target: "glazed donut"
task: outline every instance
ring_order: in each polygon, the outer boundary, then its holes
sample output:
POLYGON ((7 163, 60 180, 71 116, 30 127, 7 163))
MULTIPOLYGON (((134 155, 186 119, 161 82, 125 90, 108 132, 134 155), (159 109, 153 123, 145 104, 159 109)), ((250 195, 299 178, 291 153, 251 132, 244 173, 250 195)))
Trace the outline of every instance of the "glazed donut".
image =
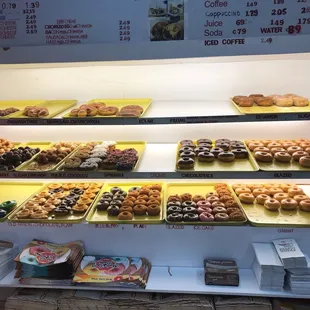
POLYGON ((260 184, 247 184, 246 187, 247 187, 252 191, 254 191, 256 189, 263 189, 263 186, 260 184))
POLYGON ((255 103, 259 106, 273 106, 274 102, 273 104, 273 100, 272 98, 264 97, 260 97, 255 99, 255 103))
POLYGON ((296 142, 298 146, 299 145, 303 143, 309 143, 310 141, 309 139, 308 139, 300 138, 302 139, 298 139, 294 140, 295 144, 296 142))
POLYGON ((299 205, 301 201, 310 199, 307 195, 295 195, 293 199, 297 201, 297 202, 299 205))
POLYGON ((287 199, 285 199, 281 201, 281 208, 284 210, 296 210, 298 206, 298 204, 296 200, 289 198, 287 199))
POLYGON ((150 189, 148 188, 141 188, 141 190, 139 192, 140 195, 149 195, 150 189))
POLYGON ((196 195, 193 197, 193 201, 196 203, 200 201, 204 201, 205 199, 206 198, 200 195, 196 195))
POLYGON ((269 148, 264 146, 262 147, 257 147, 252 151, 255 152, 270 152, 269 148))
POLYGON ((207 198, 205 199, 212 204, 214 202, 219 201, 219 197, 217 196, 210 196, 207 198))
POLYGON ((273 157, 271 153, 265 152, 255 152, 254 155, 255 159, 259 161, 266 162, 271 162, 273 161, 273 157))
POLYGON ((286 193, 277 193, 272 197, 275 199, 279 201, 280 202, 285 199, 289 199, 289 195, 286 193))
POLYGON ((279 193, 283 193, 283 190, 281 188, 277 187, 271 187, 268 189, 271 196, 272 196, 279 193))
POLYGON ((192 169, 194 168, 195 160, 189 157, 184 157, 180 159, 177 162, 177 164, 178 168, 183 169, 192 169))
POLYGON ((306 199, 308 200, 304 200, 300 202, 300 209, 306 212, 310 212, 310 199, 306 199))
POLYGON ((249 193, 243 193, 238 196, 240 197, 238 197, 241 202, 247 204, 253 204, 255 200, 255 198, 253 194, 249 193))
POLYGON ((288 149, 288 148, 296 146, 296 143, 292 142, 287 142, 283 143, 283 148, 288 149))
POLYGON ((210 208, 211 207, 211 203, 209 201, 205 200, 201 200, 197 202, 197 208, 202 207, 206 207, 210 208))
POLYGON ((213 208, 212 212, 213 214, 222 213, 227 213, 227 212, 226 208, 222 207, 215 207, 217 208, 213 208))
POLYGON ((213 209, 213 208, 222 207, 220 208, 225 208, 225 204, 222 202, 217 201, 213 202, 210 208, 213 209))
POLYGON ((156 195, 161 195, 160 191, 156 190, 150 190, 149 195, 149 196, 156 195))
POLYGON ((226 151, 222 152, 218 154, 218 159, 223 162, 231 162, 235 160, 235 156, 234 153, 226 151))
MULTIPOLYGON (((81 197, 77 202, 77 203, 82 204, 88 204, 88 205, 92 203, 92 199, 87 198, 83 198, 81 197)), ((115 202, 117 201, 112 201, 111 204, 114 202, 115 202)), ((121 206, 121 201, 120 204, 121 206)))
POLYGON ((119 210, 120 212, 120 213, 125 211, 128 212, 132 213, 133 212, 133 208, 129 206, 122 206, 122 208, 121 206, 119 210))
POLYGON ((133 197, 137 198, 140 194, 139 191, 130 191, 132 192, 128 192, 127 199, 129 197, 133 197))
POLYGON ((264 97, 264 95, 260 94, 252 94, 248 97, 256 99, 257 98, 264 97))
POLYGON ((235 191, 238 196, 241 194, 245 193, 249 193, 250 195, 251 191, 249 188, 245 187, 239 187, 241 188, 236 188, 235 191))
POLYGON ((119 212, 118 219, 119 220, 132 220, 133 218, 133 217, 132 213, 125 211, 120 213, 119 212))
POLYGON ((198 153, 198 161, 201 162, 213 162, 215 159, 215 155, 212 153, 208 151, 206 151, 198 153))
POLYGON ((252 193, 255 197, 259 196, 260 195, 269 195, 270 193, 268 189, 260 188, 256 188, 258 189, 254 189, 252 193))
POLYGON ((161 210, 160 206, 153 204, 152 205, 148 205, 147 208, 147 212, 149 216, 156 216, 160 214, 161 210))
POLYGON ((264 205, 265 201, 269 200, 270 198, 271 200, 271 197, 265 194, 261 194, 260 196, 259 194, 256 198, 256 200, 257 204, 264 205))
POLYGON ((308 148, 309 146, 310 148, 310 142, 303 142, 305 143, 301 143, 300 146, 304 149, 308 148))
POLYGON ((254 101, 253 99, 248 97, 238 96, 240 98, 236 99, 238 100, 238 105, 241 107, 252 107, 254 105, 254 101))
POLYGON ((252 151, 254 151, 255 148, 260 147, 264 147, 264 144, 260 142, 252 142, 248 144, 248 148, 252 151))
POLYGON ((291 187, 296 187, 296 185, 294 184, 280 184, 280 187, 286 194, 291 187))
POLYGON ((229 215, 226 213, 216 213, 214 219, 215 217, 215 221, 223 222, 224 221, 229 221, 229 215))
POLYGON ((50 184, 46 187, 48 187, 48 189, 58 189, 62 187, 60 184, 50 184))
POLYGON ((18 212, 17 211, 16 217, 19 219, 25 219, 30 217, 32 213, 32 211, 27 209, 24 209, 22 210, 18 212))
POLYGON ((303 151, 303 148, 299 146, 292 146, 287 148, 287 153, 289 153, 291 155, 296 152, 299 151, 303 151))
POLYGON ((192 207, 196 208, 196 203, 192 201, 187 201, 182 203, 182 208, 188 207, 192 207))
POLYGON ((309 153, 308 153, 304 151, 298 151, 294 153, 293 152, 292 157, 294 161, 298 161, 299 163, 300 158, 304 157, 305 156, 309 156, 309 153))
POLYGON ((212 222, 214 221, 214 217, 211 213, 206 211, 206 212, 201 213, 199 216, 200 221, 205 222, 212 222))
POLYGON ((72 211, 79 213, 83 213, 83 212, 87 211, 88 207, 88 205, 86 204, 78 204, 72 207, 72 211))
POLYGON ((183 215, 179 213, 172 213, 174 214, 169 214, 167 218, 168 221, 171 222, 182 222, 183 218, 183 215))
MULTIPOLYGON (((144 205, 137 205, 139 206, 135 206, 133 209, 134 214, 139 216, 146 215, 147 209, 148 208, 144 205)), ((170 208, 176 208, 178 210, 182 208, 179 207, 170 207, 169 209, 168 207, 168 212, 170 208)), ((168 214, 170 214, 169 212, 168 214)))
POLYGON ((271 148, 270 152, 273 156, 278 152, 285 152, 287 151, 283 148, 275 147, 277 148, 271 148))
POLYGON ((76 186, 76 184, 70 183, 65 183, 67 184, 62 184, 62 188, 65 190, 70 190, 75 188, 76 186))
POLYGON ((294 102, 292 98, 290 98, 279 96, 280 97, 275 97, 274 100, 275 104, 280 107, 289 107, 293 106, 294 102))
POLYGON ((304 156, 299 159, 299 163, 302 167, 309 168, 310 168, 310 156, 304 156))
POLYGON ((293 198, 294 196, 299 195, 304 195, 304 191, 300 188, 298 186, 294 186, 294 187, 289 188, 288 193, 289 196, 293 198))
POLYGON ((279 210, 279 209, 281 206, 280 202, 278 200, 274 199, 270 199, 265 201, 264 205, 267 210, 274 211, 279 210))
POLYGON ((198 222, 199 220, 199 218, 197 214, 192 213, 188 213, 183 216, 184 221, 189 222, 198 222))
POLYGON ((232 187, 235 191, 237 188, 244 188, 245 185, 243 184, 233 184, 232 187))
POLYGON ((198 207, 197 212, 199 214, 208 212, 206 213, 212 213, 212 209, 211 208, 206 206, 201 206, 203 207, 198 207))
POLYGON ((270 149, 275 148, 281 148, 282 146, 283 145, 278 142, 272 142, 270 143, 269 143, 267 147, 270 149))
MULTIPOLYGON (((178 213, 182 213, 182 208, 177 206, 172 206, 167 209, 167 214, 178 213)), ((147 209, 145 206, 145 213, 147 209)))
POLYGON ((182 202, 187 201, 191 201, 192 199, 192 195, 189 193, 185 193, 181 195, 181 198, 182 202))
POLYGON ((307 98, 303 97, 301 97, 297 96, 293 98, 293 102, 294 106, 300 107, 304 107, 309 105, 309 100, 307 98))
POLYGON ((59 199, 55 199, 51 198, 49 199, 45 202, 56 206, 60 205, 62 201, 59 199))
POLYGON ((285 163, 289 163, 291 160, 291 155, 289 153, 283 152, 279 152, 275 153, 274 157, 277 161, 285 163))

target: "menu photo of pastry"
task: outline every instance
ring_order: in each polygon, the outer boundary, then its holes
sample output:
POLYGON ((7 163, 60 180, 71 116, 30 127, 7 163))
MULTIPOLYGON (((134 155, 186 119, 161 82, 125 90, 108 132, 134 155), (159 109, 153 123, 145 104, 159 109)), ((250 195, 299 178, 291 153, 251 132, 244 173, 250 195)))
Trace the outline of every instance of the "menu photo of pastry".
POLYGON ((150 41, 163 41, 184 40, 184 0, 150 0, 149 5, 149 12, 150 34, 150 41))

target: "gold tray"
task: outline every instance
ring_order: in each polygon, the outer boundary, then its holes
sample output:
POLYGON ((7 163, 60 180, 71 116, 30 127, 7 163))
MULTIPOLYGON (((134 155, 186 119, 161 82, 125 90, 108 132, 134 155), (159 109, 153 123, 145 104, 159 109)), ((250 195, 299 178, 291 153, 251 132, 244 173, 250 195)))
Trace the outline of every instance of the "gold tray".
POLYGON ((19 206, 24 203, 25 200, 29 198, 32 195, 43 187, 44 183, 22 182, 0 182, 0 203, 2 203, 9 200, 16 200, 17 204, 17 206, 3 218, 0 218, 0 222, 4 222, 19 206))
MULTIPOLYGON (((77 101, 78 100, 50 100, 48 101, 43 101, 42 103, 35 105, 42 108, 47 108, 49 112, 49 115, 44 117, 39 117, 45 119, 50 119, 76 105, 77 101)), ((14 117, 15 118, 32 118, 27 116, 23 115, 23 111, 18 111, 14 117)))
MULTIPOLYGON (((122 150, 129 148, 133 148, 137 150, 138 154, 138 159, 132 171, 136 170, 143 154, 145 149, 146 143, 145 141, 115 141, 116 143, 116 148, 122 150)), ((74 170, 63 170, 64 161, 62 161, 61 165, 58 166, 57 170, 60 171, 76 171, 74 170)), ((125 171, 123 170, 107 170, 99 169, 95 171, 110 172, 116 172, 125 171)), ((74 157, 74 155, 78 149, 75 152, 70 154, 66 159, 69 158, 74 157)), ((103 142, 98 142, 99 145, 103 142)), ((82 147, 82 146, 83 145, 79 146, 82 147)))
POLYGON ((310 105, 309 105, 305 107, 295 107, 297 106, 289 107, 280 107, 275 105, 267 107, 265 107, 259 106, 255 104, 251 107, 241 107, 234 102, 232 98, 231 99, 232 103, 239 112, 245 115, 252 114, 272 114, 299 113, 309 113, 310 111, 310 105))
POLYGON ((4 101, 0 101, 0 110, 2 110, 13 107, 18 109, 21 111, 18 111, 9 115, 5 116, 0 116, 0 119, 3 119, 14 118, 20 114, 27 106, 37 106, 44 102, 46 100, 2 100, 4 101))
MULTIPOLYGON (((281 207, 279 211, 272 211, 268 210, 262 205, 256 204, 256 200, 254 204, 244 204, 238 199, 248 219, 253 226, 278 227, 288 226, 291 227, 310 227, 310 213, 298 209, 295 211, 282 210, 281 207)), ((310 189, 309 185, 296 185, 301 188, 310 196, 310 189)))
MULTIPOLYGON (((39 170, 29 170, 29 167, 35 160, 39 155, 40 153, 37 154, 33 157, 29 161, 25 162, 19 166, 16 170, 17 171, 36 172, 41 172, 52 171, 56 169, 58 167, 72 154, 81 146, 79 144, 77 147, 61 161, 53 166, 50 167, 45 169, 39 170)), ((57 143, 50 143, 49 147, 44 150, 46 150, 50 149, 57 143)), ((35 142, 33 142, 33 145, 35 145, 35 142)))
MULTIPOLYGON (((67 215, 62 215, 64 216, 57 215, 57 217, 53 218, 49 217, 49 219, 21 219, 15 218, 16 214, 23 208, 26 203, 30 200, 37 194, 41 192, 47 188, 49 184, 55 184, 56 182, 51 183, 47 184, 46 185, 26 200, 21 206, 17 208, 11 213, 9 217, 8 216, 9 221, 15 222, 32 223, 79 223, 84 220, 91 209, 98 196, 99 191, 86 212, 84 213, 75 213, 67 215)), ((58 185, 59 184, 66 184, 68 183, 63 183, 57 182, 58 185)), ((86 182, 90 184, 95 182, 86 182)), ((74 183, 78 185, 78 182, 74 183)), ((99 183, 102 185, 103 187, 103 183, 99 183)))
MULTIPOLYGON (((255 161, 260 170, 265 171, 272 171, 276 172, 283 171, 309 171, 310 169, 310 168, 302 167, 298 162, 293 160, 292 159, 290 163, 284 163, 278 162, 274 158, 272 162, 261 162, 256 160, 254 156, 253 152, 250 151, 254 161, 255 161)), ((246 145, 249 141, 245 141, 246 145)), ((280 140, 276 140, 274 141, 278 141, 280 140)))
POLYGON ((111 223, 120 224, 120 223, 127 224, 155 224, 162 223, 164 220, 163 210, 163 206, 165 187, 165 183, 156 183, 162 185, 162 189, 161 193, 162 199, 161 211, 160 215, 156 216, 138 216, 134 215, 132 220, 124 221, 118 220, 116 216, 109 216, 106 211, 97 211, 96 207, 103 193, 103 192, 110 191, 111 188, 116 186, 121 188, 127 192, 131 187, 136 186, 140 187, 144 185, 152 184, 152 182, 138 182, 136 183, 107 183, 103 188, 99 194, 90 212, 86 219, 90 224, 111 223))
MULTIPOLYGON (((249 154, 249 157, 246 159, 236 159, 232 162, 222 162, 217 159, 210 163, 206 162, 199 162, 196 156, 195 160, 194 169, 181 169, 177 167, 177 162, 179 158, 180 160, 179 153, 179 149, 183 146, 181 146, 180 141, 177 146, 176 157, 175 171, 239 171, 257 171, 259 170, 258 166, 251 153, 245 144, 245 147, 249 154)), ((193 140, 194 143, 197 144, 197 140, 193 140)), ((214 148, 215 141, 211 141, 213 142, 213 146, 214 148)))
MULTIPOLYGON (((179 195, 186 193, 189 193, 193 195, 204 195, 209 192, 215 192, 214 186, 218 183, 167 183, 165 191, 164 208, 165 217, 165 221, 173 225, 179 224, 182 225, 192 225, 215 226, 239 226, 244 224, 248 221, 246 220, 238 222, 236 221, 218 222, 212 221, 214 222, 200 222, 202 221, 194 222, 172 222, 168 221, 167 216, 167 202, 169 196, 178 194, 179 195)), ((239 200, 233 191, 230 189, 235 200, 239 205, 241 210, 246 218, 246 216, 241 207, 242 206, 239 200)))
MULTIPOLYGON (((108 106, 115 106, 120 109, 125 106, 130 105, 138 105, 142 107, 143 109, 143 113, 139 116, 141 117, 143 116, 151 104, 152 103, 152 99, 145 99, 94 99, 87 102, 86 104, 96 103, 99 102, 103 102, 108 106)), ((86 116, 86 118, 114 118, 116 117, 121 118, 124 116, 115 116, 117 115, 107 116, 98 115, 94 116, 86 116)), ((63 116, 63 118, 77 118, 75 117, 70 116, 70 112, 63 116)))

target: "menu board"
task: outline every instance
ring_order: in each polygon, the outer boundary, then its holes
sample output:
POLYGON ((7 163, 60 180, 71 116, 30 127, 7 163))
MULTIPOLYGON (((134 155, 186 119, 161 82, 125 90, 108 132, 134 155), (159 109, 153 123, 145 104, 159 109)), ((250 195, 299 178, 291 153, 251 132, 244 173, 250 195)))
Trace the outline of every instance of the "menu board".
POLYGON ((105 56, 109 59, 117 58, 128 59, 188 57, 243 54, 302 52, 310 52, 309 36, 310 32, 310 0, 258 0, 254 1, 242 0, 89 0, 32 0, 0 0, 0 47, 8 50, 14 47, 39 46, 86 45, 100 44, 113 45, 110 54, 105 56), (126 48, 124 52, 117 51, 122 46, 126 48), (138 51, 139 55, 133 54, 138 51))

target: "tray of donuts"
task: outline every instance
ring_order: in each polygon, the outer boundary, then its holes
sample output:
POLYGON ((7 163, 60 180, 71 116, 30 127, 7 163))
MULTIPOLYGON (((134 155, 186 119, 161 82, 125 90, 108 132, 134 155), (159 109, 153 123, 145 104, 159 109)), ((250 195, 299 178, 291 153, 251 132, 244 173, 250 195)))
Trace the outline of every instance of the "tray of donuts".
POLYGON ((166 187, 165 196, 165 220, 169 223, 174 224, 191 225, 242 225, 246 223, 247 219, 245 214, 237 197, 227 184, 221 183, 168 183, 166 187))
POLYGON ((303 170, 308 171, 310 168, 310 139, 296 139, 294 140, 254 140, 246 141, 246 143, 256 161, 257 161, 260 170, 269 171, 296 171, 303 170))
POLYGON ((59 142, 57 143, 52 143, 47 147, 42 150, 29 161, 25 162, 16 169, 18 171, 51 171, 56 169, 60 165, 61 165, 64 160, 73 153, 79 148, 80 144, 79 142, 59 142))
POLYGON ((103 183, 51 183, 46 185, 28 199, 8 217, 9 220, 15 222, 29 222, 52 223, 78 223, 85 219, 103 186, 103 183))
POLYGON ((280 184, 233 184, 232 187, 238 197, 249 220, 254 226, 293 226, 310 227, 310 185, 280 184))
POLYGON ((164 218, 163 209, 163 205, 164 183, 150 184, 152 183, 142 183, 106 183, 95 202, 92 209, 86 219, 89 223, 95 224, 104 223, 141 223, 154 224, 163 222, 164 218))
POLYGON ((214 141, 203 138, 204 139, 192 140, 183 140, 178 143, 177 147, 176 166, 175 170, 178 171, 188 170, 199 171, 225 171, 229 170, 240 171, 258 171, 259 169, 256 163, 244 142, 236 140, 224 139, 218 139, 214 141))
POLYGON ((271 95, 265 96, 262 94, 254 94, 247 96, 235 96, 232 98, 232 102, 235 106, 242 114, 246 114, 285 113, 291 113, 310 112, 309 99, 295 94, 275 95, 271 95))
POLYGON ((149 107, 151 105, 152 99, 94 99, 78 107, 71 110, 70 112, 63 116, 63 118, 94 118, 102 117, 100 118, 109 117, 130 117, 137 118, 143 116, 146 111, 149 107))

